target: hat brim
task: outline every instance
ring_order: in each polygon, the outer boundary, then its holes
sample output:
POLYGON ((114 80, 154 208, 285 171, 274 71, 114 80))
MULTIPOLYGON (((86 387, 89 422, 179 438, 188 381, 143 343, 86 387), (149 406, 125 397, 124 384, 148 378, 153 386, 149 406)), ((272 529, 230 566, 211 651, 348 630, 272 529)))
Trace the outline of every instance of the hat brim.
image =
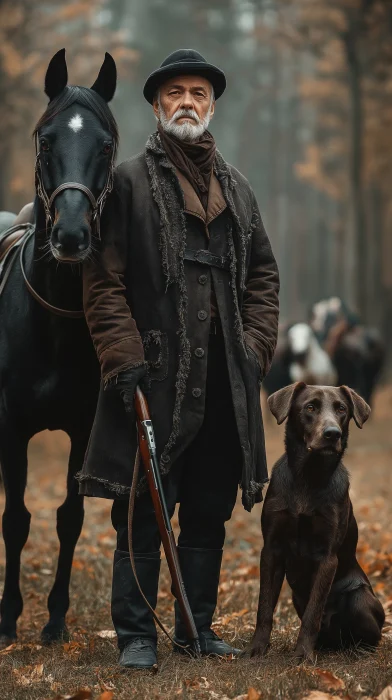
POLYGON ((184 62, 182 63, 174 63, 160 68, 153 72, 148 78, 144 86, 143 93, 146 100, 152 104, 158 88, 167 80, 178 75, 199 75, 207 79, 213 85, 215 99, 218 99, 223 93, 226 87, 226 79, 223 71, 211 64, 198 62, 184 62))

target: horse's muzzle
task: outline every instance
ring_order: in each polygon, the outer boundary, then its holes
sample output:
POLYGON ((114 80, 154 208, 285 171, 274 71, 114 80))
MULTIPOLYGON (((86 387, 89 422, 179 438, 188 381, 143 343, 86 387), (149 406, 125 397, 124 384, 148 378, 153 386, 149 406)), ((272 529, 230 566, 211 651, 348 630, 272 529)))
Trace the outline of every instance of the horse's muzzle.
POLYGON ((87 222, 74 230, 64 228, 60 225, 55 224, 52 231, 50 242, 50 246, 53 257, 60 262, 65 263, 77 263, 81 262, 86 258, 90 251, 91 245, 91 230, 87 222))

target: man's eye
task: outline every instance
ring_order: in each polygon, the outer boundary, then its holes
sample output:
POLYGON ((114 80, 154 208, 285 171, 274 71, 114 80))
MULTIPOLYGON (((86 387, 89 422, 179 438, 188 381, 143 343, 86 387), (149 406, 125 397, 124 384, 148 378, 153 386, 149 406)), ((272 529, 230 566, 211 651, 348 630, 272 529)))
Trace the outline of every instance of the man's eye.
POLYGON ((306 406, 306 411, 309 412, 314 412, 315 408, 315 406, 311 403, 306 406))

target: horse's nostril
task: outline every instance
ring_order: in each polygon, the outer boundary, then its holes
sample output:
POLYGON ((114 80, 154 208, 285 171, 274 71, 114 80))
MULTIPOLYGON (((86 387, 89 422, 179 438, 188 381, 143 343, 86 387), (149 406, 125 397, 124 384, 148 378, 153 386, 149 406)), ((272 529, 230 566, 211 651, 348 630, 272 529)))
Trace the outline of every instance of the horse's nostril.
POLYGON ((323 435, 326 439, 333 441, 337 441, 341 436, 341 431, 338 427, 330 426, 332 427, 328 427, 324 430, 323 435))

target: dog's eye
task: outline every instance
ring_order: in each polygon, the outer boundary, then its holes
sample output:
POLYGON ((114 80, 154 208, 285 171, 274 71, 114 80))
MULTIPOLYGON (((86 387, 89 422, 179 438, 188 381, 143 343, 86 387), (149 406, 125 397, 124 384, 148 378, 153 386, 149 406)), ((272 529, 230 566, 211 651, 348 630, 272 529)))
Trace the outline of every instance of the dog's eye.
POLYGON ((340 405, 339 405, 338 409, 337 409, 339 413, 346 413, 346 407, 342 404, 340 405))
POLYGON ((306 411, 311 412, 313 412, 315 410, 315 406, 312 404, 308 404, 306 407, 306 411))

